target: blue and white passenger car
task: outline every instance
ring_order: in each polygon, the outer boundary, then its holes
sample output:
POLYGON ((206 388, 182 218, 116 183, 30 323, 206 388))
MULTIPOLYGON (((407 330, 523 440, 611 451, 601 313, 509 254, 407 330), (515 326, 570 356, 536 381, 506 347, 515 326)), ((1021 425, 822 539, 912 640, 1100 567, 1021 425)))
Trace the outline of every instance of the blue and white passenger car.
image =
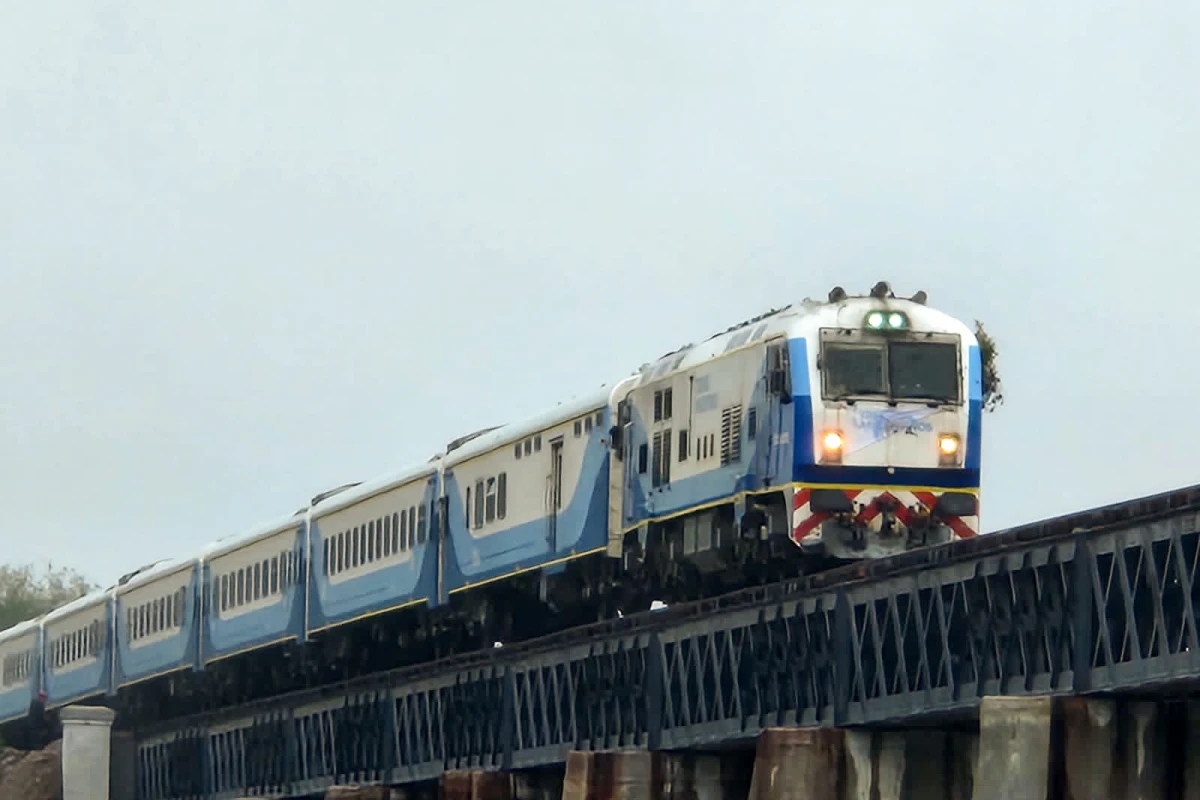
POLYGON ((201 560, 197 557, 158 563, 134 575, 114 590, 117 648, 114 669, 115 690, 131 684, 180 671, 199 667, 200 616, 199 612, 201 560))
POLYGON ((88 594, 46 614, 41 620, 44 646, 44 687, 47 694, 46 708, 51 709, 108 694, 111 688, 112 672, 112 650, 109 646, 112 626, 113 590, 107 589, 88 594))
POLYGON ((562 570, 567 562, 603 552, 607 543, 609 389, 605 388, 560 405, 546 414, 488 432, 449 452, 443 460, 443 480, 447 514, 443 588, 450 594, 467 591, 535 568, 549 575, 562 570))
POLYGON ((200 643, 200 660, 205 665, 245 652, 304 638, 305 585, 302 570, 305 542, 305 516, 297 515, 261 526, 247 534, 213 544, 202 554, 204 611, 200 643))
POLYGON ((437 604, 438 539, 435 534, 439 479, 436 460, 379 480, 355 486, 316 503, 309 512, 308 545, 312 554, 306 627, 308 635, 315 635, 340 625, 414 605, 437 604))
POLYGON ((41 617, 33 620, 22 622, 0 633, 0 725, 24 716, 33 698, 42 687, 42 632, 41 617))

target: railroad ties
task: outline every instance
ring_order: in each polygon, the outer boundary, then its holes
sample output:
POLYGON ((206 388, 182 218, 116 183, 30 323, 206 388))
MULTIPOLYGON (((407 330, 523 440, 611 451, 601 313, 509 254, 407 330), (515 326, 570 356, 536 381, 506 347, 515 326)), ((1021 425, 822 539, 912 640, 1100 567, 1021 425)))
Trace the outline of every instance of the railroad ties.
POLYGON ((1125 797, 1100 791, 1155 763, 1181 780, 1187 768, 1166 768, 1168 744, 1189 738, 1163 731, 1191 731, 1192 715, 1164 702, 1200 678, 1200 641, 1195 610, 1200 603, 1200 487, 1192 487, 768 587, 579 629, 546 638, 171 722, 137 733, 137 778, 141 800, 320 795, 339 785, 389 785, 451 797, 666 797, 688 784, 692 796, 728 796, 728 786, 741 785, 741 797, 851 798, 910 796, 917 773, 940 776, 940 797, 1056 797, 1030 789, 1081 781, 1079 763, 1109 769, 1078 797, 1125 797), (1016 742, 1027 768, 1015 769, 1003 742, 1016 742))

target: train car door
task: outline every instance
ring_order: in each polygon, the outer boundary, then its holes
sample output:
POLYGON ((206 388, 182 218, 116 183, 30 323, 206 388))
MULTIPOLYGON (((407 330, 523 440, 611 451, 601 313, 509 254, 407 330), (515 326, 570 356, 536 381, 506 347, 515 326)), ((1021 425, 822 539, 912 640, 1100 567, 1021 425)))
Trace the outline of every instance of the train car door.
POLYGON ((562 490, 563 454, 564 440, 561 436, 550 440, 550 473, 548 479, 547 504, 548 533, 547 538, 549 552, 554 554, 557 550, 557 535, 558 513, 562 507, 562 490))

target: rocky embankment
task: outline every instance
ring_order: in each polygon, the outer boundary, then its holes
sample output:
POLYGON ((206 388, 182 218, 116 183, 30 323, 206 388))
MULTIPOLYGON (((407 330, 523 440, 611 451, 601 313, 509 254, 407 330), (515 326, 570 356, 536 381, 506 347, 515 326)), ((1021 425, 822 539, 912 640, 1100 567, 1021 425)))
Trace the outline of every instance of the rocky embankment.
POLYGON ((30 752, 9 748, 0 749, 0 798, 10 798, 22 800, 62 800, 61 749, 61 739, 50 744, 43 750, 30 752))

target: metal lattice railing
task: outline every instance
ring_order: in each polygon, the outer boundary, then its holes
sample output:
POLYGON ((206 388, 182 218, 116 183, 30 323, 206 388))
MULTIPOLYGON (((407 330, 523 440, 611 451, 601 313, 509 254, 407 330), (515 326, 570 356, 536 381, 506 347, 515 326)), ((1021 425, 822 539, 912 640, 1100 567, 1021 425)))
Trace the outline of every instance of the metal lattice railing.
POLYGON ((176 722, 142 734, 139 744, 139 781, 142 800, 316 792, 338 782, 409 782, 434 778, 448 768, 508 769, 559 763, 570 749, 681 748, 741 741, 770 726, 886 724, 941 713, 970 714, 984 695, 1062 693, 1140 689, 1200 678, 1196 609, 1200 604, 1200 488, 1115 506, 819 576, 805 582, 759 590, 441 663, 412 667, 345 686, 283 697, 176 722))

